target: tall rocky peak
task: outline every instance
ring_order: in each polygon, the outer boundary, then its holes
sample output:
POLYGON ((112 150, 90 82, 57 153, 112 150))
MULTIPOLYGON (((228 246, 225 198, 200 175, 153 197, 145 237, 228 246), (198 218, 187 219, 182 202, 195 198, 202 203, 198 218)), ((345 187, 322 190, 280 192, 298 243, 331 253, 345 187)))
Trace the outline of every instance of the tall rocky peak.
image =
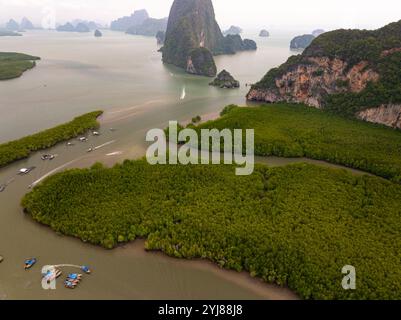
POLYGON ((12 31, 18 31, 20 28, 19 24, 13 19, 11 19, 7 22, 6 27, 6 29, 12 31))
POLYGON ((235 43, 232 38, 225 38, 216 20, 213 5, 211 0, 175 0, 172 6, 169 17, 164 46, 162 50, 164 62, 183 68, 189 73, 211 76, 216 76, 209 71, 215 70, 213 55, 229 53, 234 53, 241 50, 252 50, 256 49, 256 43, 247 42, 243 42, 239 35, 239 44, 235 43), (209 64, 203 68, 199 68, 202 62, 209 64), (208 70, 207 74, 203 73, 197 73, 200 70, 208 70), (195 62, 194 57, 202 58, 202 61, 196 61, 195 62), (198 67, 195 72, 193 67, 197 65, 198 67))
POLYGON ((377 30, 338 30, 325 33, 317 37, 302 54, 290 57, 286 63, 269 71, 261 81, 253 85, 247 96, 247 100, 252 100, 268 102, 287 102, 302 103, 315 107, 332 111, 343 115, 357 117, 364 120, 399 127, 401 122, 401 21, 389 25, 377 30))
POLYGON ((222 53, 221 45, 223 41, 223 36, 219 26, 216 20, 213 5, 211 0, 175 0, 173 4, 170 12, 166 34, 165 44, 163 50, 163 62, 170 63, 185 68, 187 67, 187 60, 190 50, 201 47, 209 49, 214 54, 222 53))
POLYGON ((29 30, 34 29, 34 25, 32 23, 28 18, 24 17, 21 22, 20 27, 23 30, 29 30))

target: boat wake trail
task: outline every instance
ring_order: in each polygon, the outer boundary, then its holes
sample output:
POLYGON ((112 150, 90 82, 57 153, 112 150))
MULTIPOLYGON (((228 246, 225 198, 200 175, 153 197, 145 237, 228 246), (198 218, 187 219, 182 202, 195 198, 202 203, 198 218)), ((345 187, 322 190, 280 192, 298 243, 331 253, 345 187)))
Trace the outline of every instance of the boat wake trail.
POLYGON ((62 166, 56 168, 46 174, 37 180, 32 183, 29 187, 29 188, 33 188, 34 187, 42 181, 51 175, 68 166, 82 159, 82 157, 71 161, 67 163, 62 165, 62 166))

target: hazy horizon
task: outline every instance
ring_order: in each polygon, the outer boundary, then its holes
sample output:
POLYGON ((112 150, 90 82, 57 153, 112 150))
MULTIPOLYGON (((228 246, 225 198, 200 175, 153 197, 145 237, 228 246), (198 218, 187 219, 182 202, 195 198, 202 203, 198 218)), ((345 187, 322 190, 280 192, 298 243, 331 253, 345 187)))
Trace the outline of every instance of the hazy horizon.
MULTIPOLYGON (((328 6, 317 0, 291 1, 291 4, 281 1, 269 3, 264 0, 235 1, 225 0, 213 0, 217 19, 223 30, 231 25, 237 25, 245 29, 259 29, 263 28, 288 30, 296 28, 301 29, 309 29, 323 28, 327 30, 342 28, 359 28, 374 29, 401 19, 401 2, 397 0, 370 1, 358 0, 349 1, 345 0, 337 0, 334 5, 328 6)), ((115 1, 105 0, 0 0, 0 24, 4 25, 11 18, 19 21, 25 16, 31 20, 36 25, 40 25, 44 17, 50 12, 54 12, 55 20, 58 25, 74 19, 93 20, 100 23, 107 24, 120 17, 132 14, 135 10, 146 9, 151 17, 158 18, 167 17, 173 0, 119 0, 117 5, 115 1)))

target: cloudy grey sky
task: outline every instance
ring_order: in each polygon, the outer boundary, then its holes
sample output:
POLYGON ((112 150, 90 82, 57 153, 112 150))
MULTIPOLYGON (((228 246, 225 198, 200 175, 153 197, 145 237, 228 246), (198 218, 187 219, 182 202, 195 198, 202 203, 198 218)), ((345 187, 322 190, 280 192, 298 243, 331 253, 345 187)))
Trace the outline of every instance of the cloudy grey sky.
MULTIPOLYGON (((370 29, 379 27, 393 21, 401 20, 401 0, 337 0, 333 1, 315 0, 213 0, 217 19, 223 29, 232 24, 238 25, 244 28, 254 28, 287 29, 307 27, 314 28, 321 27, 326 29, 345 28, 366 28, 370 29)), ((162 17, 167 16, 173 0, 0 0, 0 24, 11 18, 19 20, 25 15, 39 25, 43 17, 51 8, 56 14, 57 23, 62 23, 74 19, 85 19, 108 23, 115 18, 132 13, 136 9, 146 8, 152 17, 162 17)))

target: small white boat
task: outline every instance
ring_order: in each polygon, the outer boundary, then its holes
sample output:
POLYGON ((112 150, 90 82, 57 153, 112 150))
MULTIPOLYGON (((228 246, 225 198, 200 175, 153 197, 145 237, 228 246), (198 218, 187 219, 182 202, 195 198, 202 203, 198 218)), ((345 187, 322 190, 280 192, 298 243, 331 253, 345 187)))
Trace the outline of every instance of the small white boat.
POLYGON ((43 161, 48 160, 53 160, 55 157, 55 155, 50 154, 46 154, 41 157, 41 158, 43 161))
POLYGON ((186 87, 184 86, 182 90, 181 97, 180 95, 180 100, 184 100, 186 96, 186 87))
POLYGON ((21 175, 25 175, 29 173, 33 170, 35 169, 35 167, 32 167, 28 168, 22 168, 20 169, 18 174, 21 175))

